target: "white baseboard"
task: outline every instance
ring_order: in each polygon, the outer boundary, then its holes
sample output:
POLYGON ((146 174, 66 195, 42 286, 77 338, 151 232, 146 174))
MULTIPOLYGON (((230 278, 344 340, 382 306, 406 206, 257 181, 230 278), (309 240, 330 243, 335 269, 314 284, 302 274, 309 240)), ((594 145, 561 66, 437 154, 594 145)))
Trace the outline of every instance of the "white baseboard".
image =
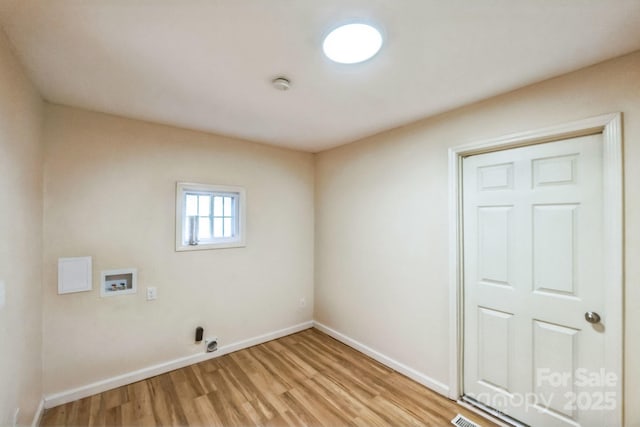
POLYGON ((315 321, 313 323, 314 327, 332 337, 368 356, 388 367, 406 376, 438 393, 448 398, 449 390, 449 386, 428 376, 369 347, 319 322, 315 321))
POLYGON ((115 388, 142 380, 177 369, 260 344, 292 334, 313 327, 313 321, 309 321, 283 329, 219 347, 217 351, 212 353, 200 353, 194 354, 158 364, 99 381, 73 389, 44 396, 44 408, 50 408, 100 393, 115 388))
POLYGON ((199 353, 172 360, 95 382, 87 385, 45 396, 38 409, 32 425, 37 426, 43 413, 43 409, 47 409, 132 383, 213 358, 257 345, 314 327, 332 337, 425 386, 447 397, 449 390, 448 386, 357 341, 319 322, 309 321, 297 325, 219 347, 215 353, 199 353))
POLYGON ((42 398, 38 406, 34 415, 34 417, 31 424, 31 427, 38 427, 42 418, 43 413, 45 408, 44 409, 45 402, 42 398))

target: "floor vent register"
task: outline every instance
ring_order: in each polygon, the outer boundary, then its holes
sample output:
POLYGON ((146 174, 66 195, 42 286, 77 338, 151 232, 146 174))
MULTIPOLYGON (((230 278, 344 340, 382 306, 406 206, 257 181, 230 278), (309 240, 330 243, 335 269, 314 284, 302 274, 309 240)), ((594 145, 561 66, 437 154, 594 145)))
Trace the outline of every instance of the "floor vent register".
POLYGON ((479 425, 466 418, 459 414, 450 422, 455 426, 460 427, 480 427, 479 425))

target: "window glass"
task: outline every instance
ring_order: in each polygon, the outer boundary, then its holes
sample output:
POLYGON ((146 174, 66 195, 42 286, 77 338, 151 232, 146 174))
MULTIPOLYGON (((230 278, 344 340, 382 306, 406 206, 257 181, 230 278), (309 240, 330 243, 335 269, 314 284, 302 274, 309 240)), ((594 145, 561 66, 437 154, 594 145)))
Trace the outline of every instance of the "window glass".
POLYGON ((210 219, 207 217, 199 217, 198 230, 198 239, 203 240, 209 239, 211 238, 211 234, 210 219))
POLYGON ((209 216, 210 214, 211 200, 211 196, 207 195, 200 195, 199 197, 198 208, 198 215, 201 216, 209 216))
POLYGON ((224 233, 224 237, 230 237, 233 235, 232 220, 231 218, 224 218, 223 223, 224 233))
POLYGON ((223 248, 244 246, 244 209, 245 191, 242 187, 221 186, 198 184, 178 183, 176 197, 176 250, 181 251, 190 250, 223 248))
POLYGON ((198 209, 198 199, 196 195, 188 194, 186 196, 186 215, 189 216, 193 216, 197 215, 198 209))
POLYGON ((214 198, 214 216, 223 216, 223 197, 217 196, 215 197, 214 198))
POLYGON ((232 200, 234 200, 230 197, 224 197, 224 216, 231 216, 232 214, 232 200))
POLYGON ((213 222, 214 224, 214 237, 223 237, 223 219, 221 218, 214 218, 213 222))

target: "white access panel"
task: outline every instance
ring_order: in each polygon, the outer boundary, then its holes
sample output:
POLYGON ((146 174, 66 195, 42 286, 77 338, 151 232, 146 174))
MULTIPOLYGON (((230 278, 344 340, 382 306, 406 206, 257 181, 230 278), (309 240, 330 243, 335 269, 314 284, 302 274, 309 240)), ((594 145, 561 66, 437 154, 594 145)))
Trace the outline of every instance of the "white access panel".
POLYGON ((58 294, 64 294, 77 292, 90 291, 92 288, 92 257, 87 257, 59 258, 58 263, 58 294))

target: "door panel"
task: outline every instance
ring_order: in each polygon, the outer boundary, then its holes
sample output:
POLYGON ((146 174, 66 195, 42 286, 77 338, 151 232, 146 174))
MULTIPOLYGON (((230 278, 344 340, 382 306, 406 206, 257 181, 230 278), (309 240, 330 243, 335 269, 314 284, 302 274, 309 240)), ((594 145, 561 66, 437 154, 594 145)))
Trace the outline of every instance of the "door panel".
POLYGON ((478 313, 479 359, 479 380, 492 386, 507 392, 511 389, 510 385, 509 376, 511 369, 509 369, 512 337, 513 329, 511 323, 512 313, 507 313, 479 306, 478 313))
POLYGON ((584 391, 594 395, 605 390, 597 387, 585 387, 577 382, 576 371, 597 372, 604 366, 604 325, 586 323, 584 313, 592 310, 604 317, 603 253, 602 135, 592 135, 554 142, 467 157, 463 161, 464 343, 464 394, 525 423, 536 426, 603 426, 607 412, 572 403, 576 395, 584 391))
POLYGON ((513 182, 513 163, 506 163, 508 164, 495 165, 491 165, 478 168, 478 187, 479 191, 488 191, 512 188, 513 182))
POLYGON ((478 253, 479 273, 480 280, 484 283, 488 283, 509 286, 509 260, 510 248, 510 226, 512 223, 512 207, 508 206, 480 207, 478 211, 478 233, 479 249, 478 253))
POLYGON ((575 295, 574 272, 576 264, 574 247, 576 243, 575 228, 575 219, 579 206, 575 204, 566 204, 562 205, 542 205, 533 206, 533 272, 534 290, 567 295, 575 295))
POLYGON ((533 160, 533 174, 534 172, 533 183, 534 187, 554 185, 562 185, 575 184, 575 167, 577 155, 570 155, 568 156, 559 156, 542 159, 537 159, 533 160))
MULTIPOLYGON (((533 365, 534 371, 538 369, 547 369, 551 372, 573 372, 578 368, 575 363, 577 358, 577 341, 579 330, 536 320, 533 323, 533 340, 534 346, 533 365)), ((551 410, 565 416, 570 419, 575 419, 575 411, 567 403, 567 393, 575 391, 572 383, 559 381, 557 383, 548 381, 543 384, 534 384, 534 392, 546 397, 554 396, 549 406, 551 410)))

